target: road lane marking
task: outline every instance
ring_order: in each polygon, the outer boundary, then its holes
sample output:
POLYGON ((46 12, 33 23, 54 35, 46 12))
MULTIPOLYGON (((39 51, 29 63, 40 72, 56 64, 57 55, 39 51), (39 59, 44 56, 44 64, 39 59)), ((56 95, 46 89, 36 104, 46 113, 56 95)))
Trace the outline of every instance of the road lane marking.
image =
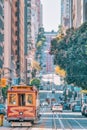
POLYGON ((65 128, 58 114, 56 114, 57 119, 58 119, 61 126, 62 130, 65 130, 65 128))
MULTIPOLYGON (((41 117, 41 119, 54 119, 51 117, 41 117)), ((77 121, 78 120, 87 120, 87 118, 76 118, 77 121)), ((74 121, 75 118, 66 118, 60 117, 60 119, 73 119, 74 121)), ((55 119, 57 119, 56 117, 55 119)))
MULTIPOLYGON (((70 112, 72 113, 67 113, 63 112, 63 113, 60 114, 63 115, 68 115, 66 114, 71 115, 77 115, 75 116, 80 115, 82 116, 82 114, 80 113, 74 113, 70 112)), ((43 112, 45 113, 41 112, 40 113, 40 114, 47 115, 48 114, 52 114, 52 112, 43 112)), ((59 112, 56 113, 59 114, 59 112)))
POLYGON ((74 121, 82 128, 80 129, 86 130, 78 121, 77 122, 75 118, 74 121))
POLYGON ((55 130, 57 129, 56 124, 55 118, 53 113, 53 117, 54 125, 55 130))

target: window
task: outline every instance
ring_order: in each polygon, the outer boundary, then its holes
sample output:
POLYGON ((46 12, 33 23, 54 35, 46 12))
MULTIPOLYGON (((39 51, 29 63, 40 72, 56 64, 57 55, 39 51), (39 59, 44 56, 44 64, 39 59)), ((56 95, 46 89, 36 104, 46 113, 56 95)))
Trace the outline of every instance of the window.
POLYGON ((27 97, 27 102, 28 106, 29 104, 33 104, 33 95, 32 94, 28 94, 27 97))
POLYGON ((18 96, 19 102, 19 106, 25 106, 25 94, 19 94, 18 96))
POLYGON ((9 97, 9 104, 14 105, 16 105, 16 94, 10 94, 9 97))

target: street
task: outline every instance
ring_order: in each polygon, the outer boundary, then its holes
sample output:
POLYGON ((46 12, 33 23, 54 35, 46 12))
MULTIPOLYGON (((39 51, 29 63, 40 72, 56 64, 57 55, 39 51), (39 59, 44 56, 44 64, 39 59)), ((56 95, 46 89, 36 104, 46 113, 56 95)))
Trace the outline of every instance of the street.
POLYGON ((19 129, 24 130, 87 130, 87 117, 83 116, 82 116, 80 112, 72 112, 69 110, 70 111, 66 110, 65 110, 62 112, 52 112, 49 107, 44 107, 42 108, 41 109, 41 113, 40 111, 41 116, 40 121, 39 120, 38 124, 34 124, 33 126, 29 128, 30 127, 10 127, 6 120, 4 122, 4 126, 2 127, 0 127, 0 130, 21 130, 19 129))
POLYGON ((0 0, 0 130, 87 130, 87 0, 0 0))

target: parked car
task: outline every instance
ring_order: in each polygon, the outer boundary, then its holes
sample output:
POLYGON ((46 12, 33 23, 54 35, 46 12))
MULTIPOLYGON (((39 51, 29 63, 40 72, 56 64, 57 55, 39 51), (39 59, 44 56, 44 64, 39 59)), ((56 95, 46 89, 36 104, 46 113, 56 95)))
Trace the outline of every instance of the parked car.
POLYGON ((72 107, 72 111, 75 112, 81 112, 81 105, 77 104, 76 104, 72 107))
POLYGON ((56 89, 54 87, 52 90, 52 93, 55 93, 56 89))
POLYGON ((72 101, 70 104, 70 106, 71 112, 75 104, 77 104, 76 101, 72 101))
POLYGON ((87 116, 87 105, 83 105, 81 111, 82 115, 83 115, 87 116))
POLYGON ((40 86, 39 90, 43 90, 43 86, 40 86))
POLYGON ((62 112, 63 110, 63 106, 62 105, 57 103, 58 104, 53 104, 52 106, 52 110, 53 112, 56 111, 62 112))
POLYGON ((0 104, 0 114, 4 114, 5 116, 6 112, 6 109, 4 104, 0 104))
POLYGON ((65 103, 67 102, 63 103, 63 109, 65 110, 69 110, 70 108, 69 107, 69 103, 65 103))
POLYGON ((45 102, 42 102, 41 106, 48 106, 48 102, 44 101, 45 102))

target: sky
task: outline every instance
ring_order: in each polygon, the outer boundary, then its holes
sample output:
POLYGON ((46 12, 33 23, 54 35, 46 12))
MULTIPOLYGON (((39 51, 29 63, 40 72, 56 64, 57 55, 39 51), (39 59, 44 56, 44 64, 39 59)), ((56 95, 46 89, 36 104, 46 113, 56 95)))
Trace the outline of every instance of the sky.
POLYGON ((43 26, 45 29, 45 31, 50 31, 55 30, 53 31, 58 31, 58 26, 60 25, 61 21, 61 7, 60 9, 61 5, 61 1, 60 3, 61 0, 41 0, 41 2, 43 6, 43 26))

